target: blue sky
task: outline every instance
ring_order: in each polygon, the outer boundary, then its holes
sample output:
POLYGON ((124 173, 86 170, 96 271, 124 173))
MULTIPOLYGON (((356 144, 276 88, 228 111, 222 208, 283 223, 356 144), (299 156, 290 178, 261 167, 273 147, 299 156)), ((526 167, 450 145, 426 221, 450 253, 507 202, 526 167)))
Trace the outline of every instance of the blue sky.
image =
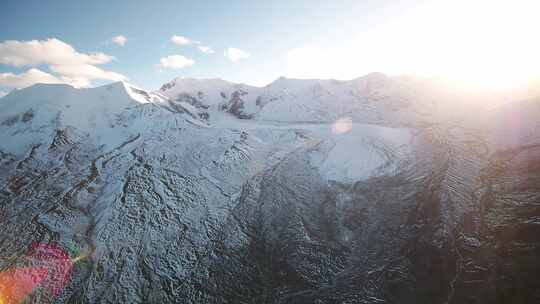
MULTIPOLYGON (((16 86, 23 86, 34 81, 27 78, 45 79, 49 81, 80 81, 85 85, 98 85, 123 76, 130 82, 147 89, 154 89, 175 77, 219 78, 256 85, 265 85, 280 76, 304 78, 326 78, 349 79, 371 72, 399 73, 422 72, 433 67, 449 70, 459 67, 471 67, 485 57, 481 67, 465 74, 481 77, 474 73, 487 68, 493 60, 499 60, 505 50, 490 57, 485 55, 487 49, 498 49, 500 38, 495 36, 500 20, 508 20, 519 25, 513 31, 533 30, 537 24, 519 22, 538 18, 526 18, 533 7, 524 7, 521 13, 514 16, 507 5, 493 8, 490 1, 477 0, 483 5, 471 5, 469 1, 417 0, 333 0, 325 1, 303 0, 275 1, 149 1, 135 0, 113 1, 102 0, 90 1, 20 1, 2 0, 0 6, 0 90, 5 92, 16 86), (50 38, 57 39, 56 44, 64 43, 73 48, 71 56, 79 58, 76 64, 65 65, 58 57, 50 58, 57 48, 51 46, 44 47, 42 53, 28 53, 23 61, 13 57, 26 52, 30 46, 27 42, 35 39, 40 45, 50 38), (236 48, 248 53, 250 57, 231 61, 224 55, 226 48, 236 48), (193 64, 180 64, 158 67, 161 59, 177 55, 193 64), (171 42, 173 34, 189 38, 193 43, 189 45, 178 45, 171 42), (80 59, 97 52, 108 56, 109 60, 80 59), (110 40, 119 34, 128 39, 123 46, 114 43, 110 40), (457 47, 466 43, 469 50, 479 50, 472 55, 457 47), (208 54, 201 51, 200 46, 210 47, 215 53, 208 54), (487 42, 478 43, 478 35, 486 36, 487 42), (5 44, 10 39, 18 43, 5 44), (77 73, 76 68, 88 71, 77 73), (29 57, 40 58, 32 61, 29 57)), ((531 56, 539 49, 535 44, 530 50, 531 56)), ((509 31, 506 36, 515 37, 515 33, 509 31)), ((530 62, 523 62, 523 66, 530 66, 530 62)))
MULTIPOLYGON (((284 74, 286 54, 289 50, 307 44, 332 44, 349 37, 354 32, 369 28, 417 1, 402 1, 398 4, 383 0, 357 1, 353 0, 327 1, 296 0, 290 1, 78 1, 16 1, 2 0, 0 12, 0 41, 11 40, 25 41, 56 38, 72 46, 80 53, 102 52, 115 57, 113 61, 99 67, 126 75, 131 83, 153 89, 177 76, 214 78, 218 77, 233 81, 263 85, 284 74), (155 65, 159 63, 160 58, 177 54, 182 55, 195 61, 193 66, 180 69, 156 69, 155 65), (206 55, 193 45, 179 46, 169 42, 172 35, 180 35, 196 41, 212 48, 216 53, 206 55), (230 47, 241 49, 249 53, 251 57, 234 63, 223 57, 224 50, 230 47), (119 46, 109 41, 116 35, 123 35, 128 39, 124 46, 119 46)), ((28 67, 15 67, 0 64, 0 72, 23 73, 28 67)))

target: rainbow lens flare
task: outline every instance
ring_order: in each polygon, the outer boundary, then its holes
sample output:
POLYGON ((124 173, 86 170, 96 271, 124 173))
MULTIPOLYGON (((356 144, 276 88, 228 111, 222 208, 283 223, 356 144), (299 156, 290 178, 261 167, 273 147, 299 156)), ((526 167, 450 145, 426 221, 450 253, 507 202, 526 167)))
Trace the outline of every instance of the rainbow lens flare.
POLYGON ((73 262, 68 255, 59 245, 50 244, 34 243, 30 247, 26 256, 27 262, 32 266, 16 267, 0 273, 0 304, 15 304, 22 303, 27 296, 38 289, 45 294, 52 296, 58 295, 63 288, 69 283, 73 269, 73 262))

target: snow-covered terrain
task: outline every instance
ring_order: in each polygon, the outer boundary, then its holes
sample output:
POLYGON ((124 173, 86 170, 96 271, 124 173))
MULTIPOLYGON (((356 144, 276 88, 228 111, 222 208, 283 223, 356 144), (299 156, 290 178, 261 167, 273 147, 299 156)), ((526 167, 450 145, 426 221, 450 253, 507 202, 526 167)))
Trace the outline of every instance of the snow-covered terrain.
POLYGON ((106 86, 88 89, 76 89, 68 85, 42 84, 35 85, 29 88, 15 91, 3 98, 0 104, 0 119, 2 123, 1 134, 2 138, 11 138, 9 142, 2 142, 2 150, 9 153, 20 154, 27 150, 31 145, 37 144, 51 136, 58 129, 69 127, 87 134, 96 140, 96 144, 112 146, 147 127, 146 122, 141 124, 135 116, 142 115, 145 108, 151 111, 150 104, 155 105, 163 103, 163 99, 157 96, 149 94, 141 90, 122 82, 118 82, 106 86))
MULTIPOLYGON (((313 116, 309 109, 306 117, 299 108, 293 111, 289 106, 278 105, 272 110, 273 101, 266 105, 260 113, 250 112, 246 109, 257 108, 255 100, 246 99, 243 103, 243 109, 258 120, 239 120, 222 106, 231 104, 236 92, 252 90, 254 94, 262 93, 264 97, 286 91, 283 78, 262 89, 233 84, 220 80, 177 79, 154 93, 148 93, 122 81, 93 89, 76 89, 66 85, 36 85, 24 90, 16 91, 6 97, 1 105, 2 137, 13 139, 0 145, 2 151, 21 156, 33 146, 44 144, 49 145, 57 130, 70 130, 88 138, 97 146, 104 150, 112 149, 136 135, 149 136, 167 132, 170 127, 189 124, 205 128, 257 130, 255 134, 279 130, 286 131, 294 129, 316 140, 325 141, 324 161, 318 165, 329 178, 353 180, 360 177, 368 177, 374 171, 393 159, 398 159, 399 149, 410 144, 411 138, 409 130, 355 122, 342 135, 333 130, 333 120, 339 118, 338 113, 349 113, 340 108, 342 104, 333 105, 326 100, 327 105, 316 104, 309 107, 326 110, 328 115, 313 116), (208 113, 208 118, 196 115, 201 108, 208 113), (281 115, 279 119, 272 119, 266 112, 281 115)), ((294 96, 310 96, 313 90, 320 87, 321 81, 311 81, 291 80, 291 87, 295 88, 294 96)), ((295 105, 307 104, 309 99, 305 98, 288 103, 295 105)), ((270 145, 275 145, 272 137, 269 142, 259 141, 270 145)))
POLYGON ((66 85, 35 85, 0 97, 0 222, 0 270, 33 263, 24 254, 36 241, 64 248, 75 260, 68 285, 58 294, 51 294, 42 286, 27 300, 31 302, 74 303, 509 303, 533 303, 540 298, 529 285, 538 284, 539 257, 538 217, 540 146, 540 100, 536 98, 503 103, 495 96, 462 93, 436 82, 409 77, 391 77, 376 73, 348 81, 279 79, 262 88, 218 80, 177 78, 151 93, 124 82, 80 90, 66 85))
MULTIPOLYGON (((249 118, 264 121, 299 122, 331 122, 344 116, 352 117, 354 121, 367 122, 379 122, 385 118, 389 119, 411 105, 410 92, 417 85, 401 78, 390 78, 381 74, 372 74, 350 81, 289 79, 282 77, 264 87, 255 87, 230 83, 217 79, 201 80, 178 78, 163 86, 156 94, 161 94, 173 100, 181 102, 188 102, 200 108, 211 109, 219 108, 245 119, 249 118)), ((417 97, 415 102, 424 102, 417 97)))

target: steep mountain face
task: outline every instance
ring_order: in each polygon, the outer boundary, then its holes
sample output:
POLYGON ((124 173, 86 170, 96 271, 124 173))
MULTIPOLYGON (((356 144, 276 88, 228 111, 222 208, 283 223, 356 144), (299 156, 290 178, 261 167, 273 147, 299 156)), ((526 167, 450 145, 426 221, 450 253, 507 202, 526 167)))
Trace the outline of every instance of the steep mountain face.
POLYGON ((261 88, 215 80, 177 79, 150 93, 123 82, 91 89, 77 89, 60 85, 38 85, 11 93, 0 100, 0 249, 0 297, 14 294, 3 278, 14 269, 40 269, 31 274, 41 280, 26 298, 28 302, 75 303, 342 303, 535 303, 540 301, 540 206, 540 99, 513 102, 472 114, 482 103, 467 104, 478 97, 469 97, 409 78, 393 78, 374 73, 351 81, 279 79, 261 88), (50 262, 63 259, 69 254, 69 268, 50 262), (48 250, 55 253, 40 253, 35 250, 48 250))

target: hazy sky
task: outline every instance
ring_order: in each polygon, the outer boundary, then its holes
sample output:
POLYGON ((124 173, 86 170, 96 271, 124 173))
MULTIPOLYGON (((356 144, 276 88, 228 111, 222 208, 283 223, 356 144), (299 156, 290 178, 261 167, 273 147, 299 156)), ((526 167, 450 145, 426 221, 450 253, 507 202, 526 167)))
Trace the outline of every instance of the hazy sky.
POLYGON ((65 82, 80 86, 97 85, 114 80, 123 79, 147 89, 154 89, 175 77, 219 78, 256 85, 265 85, 280 76, 304 78, 329 78, 348 79, 376 71, 393 74, 430 72, 434 69, 453 71, 460 66, 460 73, 483 79, 488 69, 521 73, 524 66, 531 69, 538 67, 528 61, 537 57, 538 45, 531 42, 521 54, 513 50, 532 40, 539 27, 535 1, 512 1, 346 0, 312 1, 308 0, 264 1, 108 1, 20 1, 1 0, 0 8, 0 91, 8 91, 14 87, 23 87, 35 82, 65 82), (520 66, 517 70, 513 64, 499 65, 511 57, 520 66), (473 65, 477 67, 465 73, 462 67, 473 65), (492 67, 498 61, 497 69, 492 67))

